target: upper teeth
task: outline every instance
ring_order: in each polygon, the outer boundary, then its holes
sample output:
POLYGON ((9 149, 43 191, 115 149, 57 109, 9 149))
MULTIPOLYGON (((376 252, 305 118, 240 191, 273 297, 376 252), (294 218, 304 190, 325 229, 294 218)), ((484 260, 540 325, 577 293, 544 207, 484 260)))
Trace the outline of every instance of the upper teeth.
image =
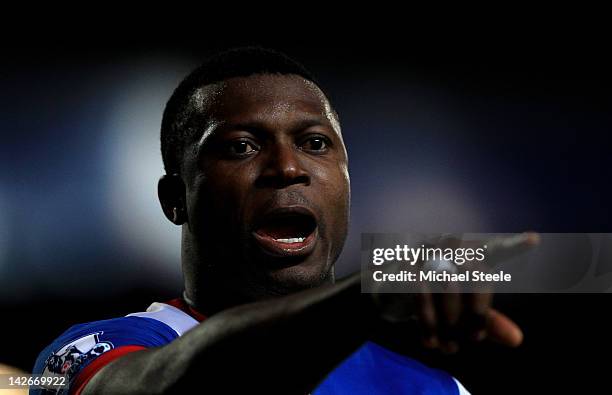
POLYGON ((298 237, 296 238, 284 238, 274 239, 277 241, 285 243, 297 243, 302 242, 306 239, 303 237, 298 237))

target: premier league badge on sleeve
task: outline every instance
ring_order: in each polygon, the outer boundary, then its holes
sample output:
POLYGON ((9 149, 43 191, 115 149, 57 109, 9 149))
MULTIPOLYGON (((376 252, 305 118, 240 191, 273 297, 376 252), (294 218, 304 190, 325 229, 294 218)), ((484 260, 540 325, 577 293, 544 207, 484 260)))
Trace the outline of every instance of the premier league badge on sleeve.
POLYGON ((104 353, 114 348, 112 342, 100 341, 99 336, 104 332, 96 332, 98 333, 89 334, 71 342, 55 352, 46 359, 43 375, 63 375, 67 377, 70 382, 85 364, 104 353))

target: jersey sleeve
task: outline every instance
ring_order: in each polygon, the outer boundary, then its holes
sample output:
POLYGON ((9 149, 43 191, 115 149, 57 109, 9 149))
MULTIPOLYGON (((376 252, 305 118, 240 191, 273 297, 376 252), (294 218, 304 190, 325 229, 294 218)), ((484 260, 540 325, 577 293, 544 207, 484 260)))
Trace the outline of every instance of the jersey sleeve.
POLYGON ((164 346, 178 337, 179 333, 170 326, 163 322, 152 318, 136 316, 125 317, 76 325, 66 331, 40 353, 37 359, 32 374, 55 375, 65 375, 68 383, 68 387, 57 390, 31 390, 31 394, 41 395, 62 394, 78 394, 97 371, 110 362, 128 353, 152 347, 164 346))

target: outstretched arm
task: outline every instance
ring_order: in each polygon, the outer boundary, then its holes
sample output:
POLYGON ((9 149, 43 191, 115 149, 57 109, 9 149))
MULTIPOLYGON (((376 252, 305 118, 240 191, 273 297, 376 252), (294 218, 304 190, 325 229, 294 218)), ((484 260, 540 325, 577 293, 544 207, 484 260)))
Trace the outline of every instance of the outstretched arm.
POLYGON ((184 393, 193 388, 223 388, 225 393, 260 393, 305 394, 312 390, 332 369, 355 350, 367 339, 376 316, 370 296, 360 294, 360 279, 357 274, 337 283, 271 300, 239 306, 214 315, 175 341, 163 347, 135 352, 120 358, 101 369, 86 386, 83 394, 119 394, 184 393))
MULTIPOLYGON (((491 308, 491 294, 439 295, 422 294, 410 295, 381 295, 362 294, 360 288, 360 275, 356 274, 339 282, 275 299, 239 306, 216 314, 178 339, 163 347, 130 353, 112 362, 100 370, 85 387, 83 394, 121 394, 184 393, 200 386, 204 392, 222 388, 223 393, 242 393, 305 394, 314 389, 329 372, 367 340, 381 324, 405 323, 401 318, 408 316, 417 317, 406 338, 421 338, 423 346, 454 352, 458 346, 455 342, 464 339, 478 341, 488 338, 510 346, 519 345, 522 339, 520 329, 507 317, 491 308), (448 339, 449 329, 468 327, 472 336, 462 336, 458 339, 448 339), (463 318, 471 319, 479 325, 464 325, 463 318), (432 297, 443 298, 437 303, 432 302, 432 297)), ((516 243, 505 245, 499 251, 500 255, 521 251, 538 241, 528 237, 516 243)))

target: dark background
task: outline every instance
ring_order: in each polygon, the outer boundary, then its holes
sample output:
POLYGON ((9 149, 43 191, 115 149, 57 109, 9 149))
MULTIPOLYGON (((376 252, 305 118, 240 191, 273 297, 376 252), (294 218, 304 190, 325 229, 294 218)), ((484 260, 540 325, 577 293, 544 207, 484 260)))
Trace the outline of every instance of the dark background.
MULTIPOLYGON (((155 186, 163 168, 157 140, 163 105, 180 79, 210 53, 234 45, 259 44, 279 49, 300 60, 317 75, 338 110, 349 154, 353 196, 350 237, 337 267, 341 276, 359 268, 359 235, 363 232, 612 232, 610 218, 612 125, 609 62, 605 37, 546 34, 542 36, 492 38, 483 32, 478 40, 450 35, 441 40, 400 33, 381 38, 342 35, 334 38, 284 39, 224 38, 208 34, 135 34, 130 38, 101 34, 91 37, 79 36, 79 30, 65 29, 50 35, 41 32, 33 39, 7 39, 0 71, 1 140, 0 151, 0 203, 0 361, 29 371, 38 352, 71 324, 120 316, 145 309, 153 301, 176 297, 182 288, 179 261, 179 229, 165 221, 157 203, 155 186)), ((513 351, 489 344, 453 357, 433 358, 428 362, 453 372, 474 394, 566 391, 574 387, 581 393, 601 393, 609 381, 606 360, 612 353, 609 295, 501 295, 496 303, 525 329, 525 345, 513 351)))

